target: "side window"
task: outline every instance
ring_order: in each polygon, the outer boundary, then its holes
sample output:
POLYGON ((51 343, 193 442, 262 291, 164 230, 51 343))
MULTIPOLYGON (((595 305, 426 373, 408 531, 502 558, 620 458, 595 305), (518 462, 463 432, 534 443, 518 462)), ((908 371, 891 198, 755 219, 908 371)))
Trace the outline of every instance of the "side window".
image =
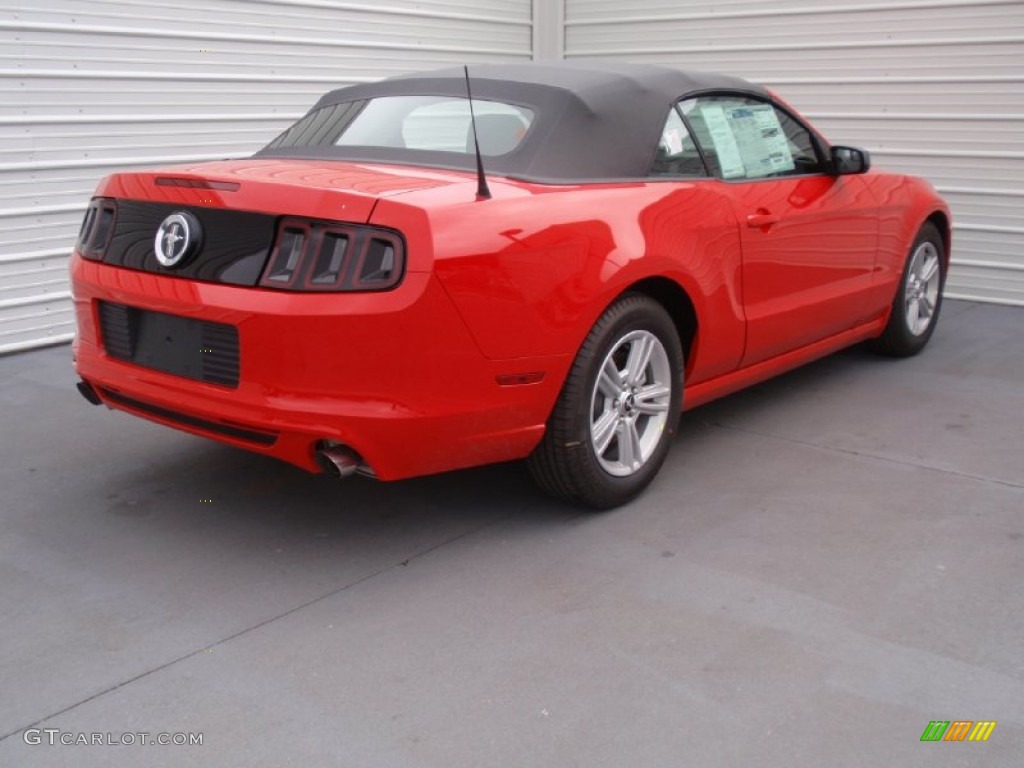
POLYGON ((679 106, 693 130, 710 170, 714 175, 727 180, 737 180, 821 173, 824 169, 810 132, 787 114, 768 103, 745 97, 731 96, 715 96, 692 99, 682 102, 679 106))
POLYGON ((696 145, 686 126, 674 107, 670 112, 662 134, 651 170, 651 175, 670 176, 707 177, 707 171, 696 145))

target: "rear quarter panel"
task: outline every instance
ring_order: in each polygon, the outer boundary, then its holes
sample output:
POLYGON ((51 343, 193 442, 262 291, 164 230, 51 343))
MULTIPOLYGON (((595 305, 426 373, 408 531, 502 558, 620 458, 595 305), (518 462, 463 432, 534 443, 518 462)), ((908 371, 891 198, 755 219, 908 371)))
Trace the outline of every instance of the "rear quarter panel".
POLYGON ((413 251, 429 227, 434 268, 484 355, 499 360, 576 353, 592 325, 617 296, 638 281, 658 275, 672 280, 687 290, 697 314, 714 338, 700 337, 689 364, 693 382, 735 368, 742 353, 744 331, 738 289, 740 258, 738 228, 734 213, 713 183, 651 182, 570 186, 549 186, 491 180, 493 199, 476 201, 470 189, 446 188, 443 201, 416 193, 380 201, 371 222, 404 230, 413 251), (425 211, 428 221, 417 222, 416 207, 425 211))

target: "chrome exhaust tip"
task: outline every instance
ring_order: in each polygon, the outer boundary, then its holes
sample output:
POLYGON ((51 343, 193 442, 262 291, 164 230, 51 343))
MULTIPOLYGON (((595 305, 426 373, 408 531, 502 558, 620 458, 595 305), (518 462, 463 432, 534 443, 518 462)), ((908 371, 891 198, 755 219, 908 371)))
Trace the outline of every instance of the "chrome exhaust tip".
POLYGON ((345 478, 354 474, 359 470, 362 463, 361 457, 353 450, 347 446, 329 441, 323 441, 316 451, 317 460, 326 473, 338 478, 345 478))

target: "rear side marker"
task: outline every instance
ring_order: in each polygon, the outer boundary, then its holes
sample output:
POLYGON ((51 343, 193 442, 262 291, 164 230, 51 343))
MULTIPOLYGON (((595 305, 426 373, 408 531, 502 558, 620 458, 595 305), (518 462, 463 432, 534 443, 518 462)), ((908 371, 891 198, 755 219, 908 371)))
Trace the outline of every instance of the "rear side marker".
POLYGON ((545 371, 510 374, 504 374, 496 376, 496 382, 501 386, 515 386, 533 384, 542 381, 545 376, 545 371))

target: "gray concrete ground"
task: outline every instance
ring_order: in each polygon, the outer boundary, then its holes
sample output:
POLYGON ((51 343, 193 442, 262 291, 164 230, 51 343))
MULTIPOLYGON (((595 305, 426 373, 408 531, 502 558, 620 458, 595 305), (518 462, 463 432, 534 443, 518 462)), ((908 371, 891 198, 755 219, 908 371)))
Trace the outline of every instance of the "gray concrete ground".
POLYGON ((1024 310, 949 301, 933 344, 916 360, 885 361, 856 348, 691 413, 658 482, 639 501, 612 513, 584 515, 538 496, 519 464, 493 467, 396 484, 333 481, 87 404, 75 393, 66 346, 0 359, 0 479, 0 766, 438 766, 1019 766, 1024 750, 1024 310), (69 733, 202 732, 202 746, 66 746, 24 743, 28 727, 69 733), (988 743, 920 743, 929 720, 997 720, 988 743))

